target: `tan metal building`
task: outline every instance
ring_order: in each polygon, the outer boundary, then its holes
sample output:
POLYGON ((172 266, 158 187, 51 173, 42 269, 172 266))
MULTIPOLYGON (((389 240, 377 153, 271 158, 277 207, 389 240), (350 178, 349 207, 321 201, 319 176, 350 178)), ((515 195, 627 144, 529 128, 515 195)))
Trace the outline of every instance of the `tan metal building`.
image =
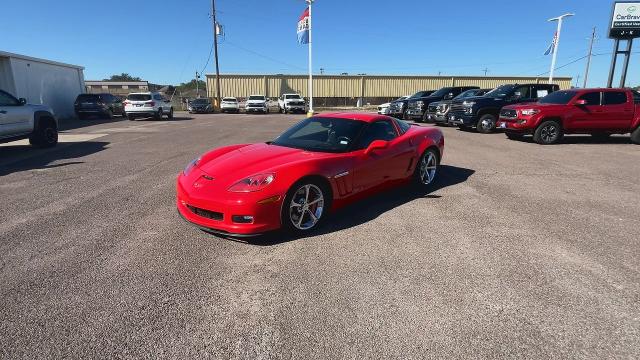
MULTIPOLYGON (((369 100, 377 100, 394 98, 404 95, 409 95, 421 90, 434 90, 447 86, 478 86, 482 88, 492 88, 502 84, 513 83, 546 83, 548 79, 543 77, 501 77, 491 76, 487 77, 461 76, 411 76, 367 75, 363 76, 351 75, 314 75, 314 99, 352 99, 363 98, 369 100)), ((308 97, 308 75, 246 75, 224 74, 220 78, 221 95, 243 98, 251 94, 261 94, 274 99, 284 93, 296 93, 308 97)), ((207 82, 208 96, 214 98, 216 93, 215 75, 207 74, 207 82)), ((572 77, 558 77, 553 81, 563 89, 571 88, 572 77)))

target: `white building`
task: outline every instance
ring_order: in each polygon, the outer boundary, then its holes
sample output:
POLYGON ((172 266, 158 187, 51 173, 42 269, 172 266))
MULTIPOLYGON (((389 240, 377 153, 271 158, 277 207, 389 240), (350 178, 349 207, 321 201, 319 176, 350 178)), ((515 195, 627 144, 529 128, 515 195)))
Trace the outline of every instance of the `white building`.
POLYGON ((74 117, 74 102, 78 94, 83 93, 85 88, 83 71, 84 67, 56 62, 42 59, 0 51, 0 88, 19 98, 25 98, 30 104, 43 104, 52 108, 57 117, 61 119, 74 117))

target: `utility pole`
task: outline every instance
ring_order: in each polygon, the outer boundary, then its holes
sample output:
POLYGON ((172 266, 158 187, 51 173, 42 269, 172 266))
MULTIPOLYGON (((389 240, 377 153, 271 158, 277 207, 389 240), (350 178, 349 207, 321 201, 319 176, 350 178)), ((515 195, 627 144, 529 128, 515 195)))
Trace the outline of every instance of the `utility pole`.
POLYGON ((321 67, 319 70, 320 70, 320 74, 323 75, 324 73, 324 68, 321 67))
POLYGON ((218 42, 217 38, 218 34, 218 26, 216 18, 215 0, 212 0, 212 14, 213 26, 214 48, 215 59, 216 79, 216 106, 220 107, 221 101, 220 76, 219 72, 218 49, 218 42))
POLYGON ((558 17, 549 19, 548 22, 556 21, 558 22, 557 27, 555 39, 555 43, 553 47, 553 53, 551 67, 549 75, 549 83, 552 83, 553 79, 558 50, 559 46, 561 32, 563 19, 566 17, 575 16, 571 13, 567 13, 558 17))
POLYGON ((196 84, 196 98, 199 98, 199 77, 200 77, 198 72, 197 70, 195 74, 196 84))
POLYGON ((489 69, 485 67, 485 69, 481 70, 484 72, 484 76, 486 77, 488 72, 489 72, 489 69))
POLYGON ((589 50, 587 58, 587 62, 585 72, 584 80, 583 84, 583 88, 587 87, 588 78, 589 74, 590 66, 592 55, 593 45, 595 40, 596 34, 596 27, 594 27, 592 33, 592 37, 591 35, 589 50))

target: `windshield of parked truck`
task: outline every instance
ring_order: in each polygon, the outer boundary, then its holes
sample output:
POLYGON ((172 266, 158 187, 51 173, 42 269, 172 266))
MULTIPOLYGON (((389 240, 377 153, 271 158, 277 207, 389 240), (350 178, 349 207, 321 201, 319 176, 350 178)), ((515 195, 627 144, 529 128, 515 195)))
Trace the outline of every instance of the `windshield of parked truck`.
POLYGON ((285 95, 285 99, 301 99, 301 97, 299 95, 295 94, 293 95, 285 95))
POLYGON ((415 98, 426 97, 432 94, 434 92, 432 91, 420 91, 409 97, 411 98, 415 98))
POLYGON ((127 100, 134 101, 147 101, 151 100, 151 95, 149 94, 130 94, 127 96, 127 100))
POLYGON ((209 100, 205 98, 199 98, 197 99, 193 99, 191 102, 192 104, 201 105, 209 104, 209 100))
POLYGON ((538 102, 542 104, 558 104, 563 105, 568 104, 571 99, 574 98, 577 93, 576 91, 571 91, 565 90, 567 91, 557 91, 550 94, 540 99, 538 102))
POLYGON ((511 94, 511 93, 516 86, 517 85, 508 84, 510 85, 504 85, 500 86, 485 94, 484 96, 488 97, 501 98, 511 94))
POLYGON ((222 99, 222 101, 227 102, 237 102, 237 99, 235 98, 230 97, 226 97, 222 99))
POLYGON ((265 98, 264 96, 249 96, 248 100, 258 100, 262 101, 266 99, 265 98))
POLYGON ((449 87, 440 89, 429 96, 436 97, 443 97, 452 92, 452 88, 447 88, 449 87))
POLYGON ((473 90, 468 90, 464 92, 463 92, 454 98, 454 100, 458 99, 462 99, 470 97, 479 96, 481 96, 482 91, 477 89, 471 89, 473 90))

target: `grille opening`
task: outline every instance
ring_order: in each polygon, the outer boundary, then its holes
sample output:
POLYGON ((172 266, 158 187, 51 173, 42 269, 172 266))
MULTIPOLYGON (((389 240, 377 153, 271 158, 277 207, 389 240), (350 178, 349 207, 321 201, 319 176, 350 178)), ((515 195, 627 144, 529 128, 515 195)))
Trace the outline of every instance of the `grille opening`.
POLYGON ((190 205, 186 205, 186 206, 190 211, 199 216, 207 218, 213 220, 222 221, 223 219, 223 214, 218 212, 215 212, 195 207, 190 205))

